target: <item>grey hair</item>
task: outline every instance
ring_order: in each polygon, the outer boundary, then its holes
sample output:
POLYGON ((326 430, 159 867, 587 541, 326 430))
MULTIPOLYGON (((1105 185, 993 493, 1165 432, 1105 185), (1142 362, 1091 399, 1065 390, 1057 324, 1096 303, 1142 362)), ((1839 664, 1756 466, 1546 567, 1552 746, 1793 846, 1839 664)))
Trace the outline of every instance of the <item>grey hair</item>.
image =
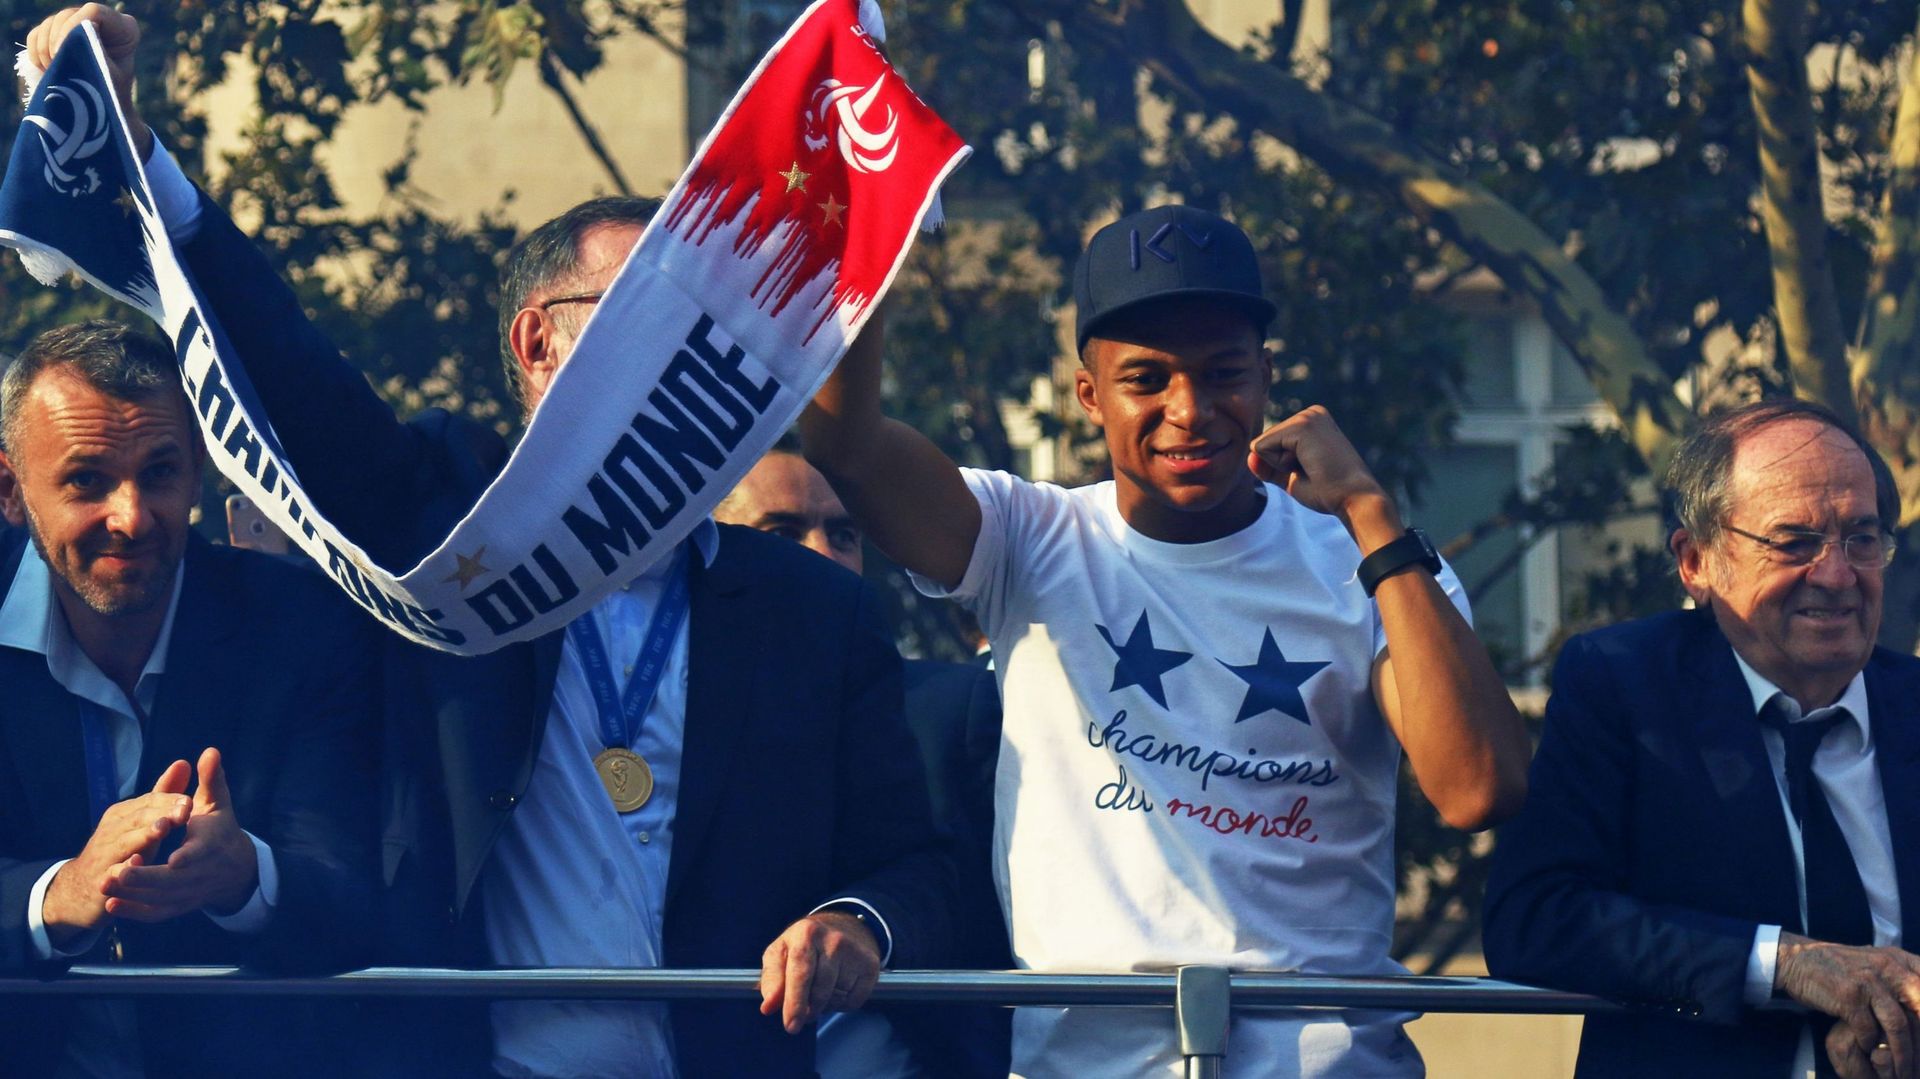
POLYGON ((1844 433, 1864 453, 1874 477, 1877 509, 1882 530, 1890 532, 1900 524, 1900 496, 1889 467, 1869 442, 1824 405, 1792 398, 1775 398, 1712 414, 1681 443, 1668 467, 1663 486, 1672 526, 1685 529, 1701 547, 1717 540, 1730 509, 1729 481, 1736 452, 1741 441, 1767 426, 1796 419, 1812 420, 1844 433))
POLYGON ((0 376, 0 445, 18 465, 24 405, 31 387, 43 372, 56 368, 71 371, 96 391, 121 402, 146 402, 170 393, 180 395, 182 408, 187 407, 172 350, 161 342, 114 321, 95 320, 49 329, 36 336, 0 376))
POLYGON ((632 225, 645 228, 662 203, 657 199, 621 196, 591 199, 540 225, 518 241, 508 253, 502 269, 499 302, 499 346, 507 382, 524 408, 527 400, 521 370, 510 343, 510 329, 514 319, 536 291, 563 280, 578 270, 581 240, 594 228, 611 225, 632 225))

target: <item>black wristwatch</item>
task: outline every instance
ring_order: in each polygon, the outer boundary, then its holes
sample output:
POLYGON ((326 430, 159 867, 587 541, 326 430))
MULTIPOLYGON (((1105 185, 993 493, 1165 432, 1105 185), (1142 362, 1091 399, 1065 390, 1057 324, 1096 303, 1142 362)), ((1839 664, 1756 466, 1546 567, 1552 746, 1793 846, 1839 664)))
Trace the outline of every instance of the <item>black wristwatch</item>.
POLYGON ((1416 566, 1423 567, 1430 573, 1438 575, 1442 567, 1441 557, 1425 532, 1418 528, 1409 528, 1402 536, 1378 548, 1362 560, 1357 571, 1357 577, 1368 596, 1372 597, 1382 581, 1396 573, 1416 566))

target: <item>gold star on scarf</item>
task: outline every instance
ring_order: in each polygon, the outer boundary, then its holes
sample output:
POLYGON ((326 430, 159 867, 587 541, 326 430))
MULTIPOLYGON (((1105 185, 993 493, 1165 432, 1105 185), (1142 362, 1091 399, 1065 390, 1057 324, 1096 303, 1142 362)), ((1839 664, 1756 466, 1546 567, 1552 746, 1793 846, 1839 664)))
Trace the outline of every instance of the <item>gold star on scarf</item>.
POLYGON ((787 180, 786 193, 790 193, 797 189, 805 192, 805 182, 811 178, 811 174, 804 172, 800 168, 796 160, 788 171, 775 174, 787 180))
POLYGON ((444 584, 457 582, 463 591, 476 579, 492 571, 480 561, 487 548, 482 546, 470 556, 456 553, 457 567, 454 573, 443 579, 444 584))
POLYGON ((138 205, 130 189, 123 187, 121 192, 112 202, 122 210, 124 215, 128 217, 133 216, 138 209, 138 205))
POLYGON ((828 225, 837 224, 844 226, 842 215, 847 207, 843 204, 838 204, 830 192, 828 198, 825 202, 816 205, 822 210, 825 216, 824 224, 828 225))

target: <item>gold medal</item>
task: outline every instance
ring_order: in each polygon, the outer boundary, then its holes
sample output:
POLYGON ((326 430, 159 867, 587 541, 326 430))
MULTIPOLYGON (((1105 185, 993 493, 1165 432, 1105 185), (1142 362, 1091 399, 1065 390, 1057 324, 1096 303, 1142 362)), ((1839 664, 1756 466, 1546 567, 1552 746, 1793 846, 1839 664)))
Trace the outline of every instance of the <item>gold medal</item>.
POLYGON ((594 759, 595 768, 616 809, 621 813, 632 812, 645 804, 653 792, 654 780, 650 767, 644 759, 629 749, 616 747, 603 750, 594 759))

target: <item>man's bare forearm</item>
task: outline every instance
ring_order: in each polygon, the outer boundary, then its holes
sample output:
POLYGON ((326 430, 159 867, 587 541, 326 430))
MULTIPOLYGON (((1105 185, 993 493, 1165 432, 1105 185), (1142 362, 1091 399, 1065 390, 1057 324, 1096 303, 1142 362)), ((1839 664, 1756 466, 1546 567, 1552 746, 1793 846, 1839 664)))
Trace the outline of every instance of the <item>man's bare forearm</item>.
MULTIPOLYGON (((1524 799, 1531 746, 1525 727, 1485 648, 1434 578, 1419 571, 1396 574, 1381 583, 1375 596, 1388 644, 1389 660, 1380 666, 1378 697, 1402 744, 1420 787, 1449 825, 1472 832, 1493 826, 1517 811, 1524 799)), ((1399 516, 1383 498, 1381 507, 1356 513, 1349 526, 1364 552, 1377 548, 1401 534, 1399 516)))
POLYGON ((806 458, 825 475, 849 510, 859 519, 876 546, 896 562, 949 588, 957 587, 965 573, 981 523, 980 509, 953 461, 920 432, 883 414, 880 398, 883 322, 876 314, 802 416, 799 424, 806 458))

